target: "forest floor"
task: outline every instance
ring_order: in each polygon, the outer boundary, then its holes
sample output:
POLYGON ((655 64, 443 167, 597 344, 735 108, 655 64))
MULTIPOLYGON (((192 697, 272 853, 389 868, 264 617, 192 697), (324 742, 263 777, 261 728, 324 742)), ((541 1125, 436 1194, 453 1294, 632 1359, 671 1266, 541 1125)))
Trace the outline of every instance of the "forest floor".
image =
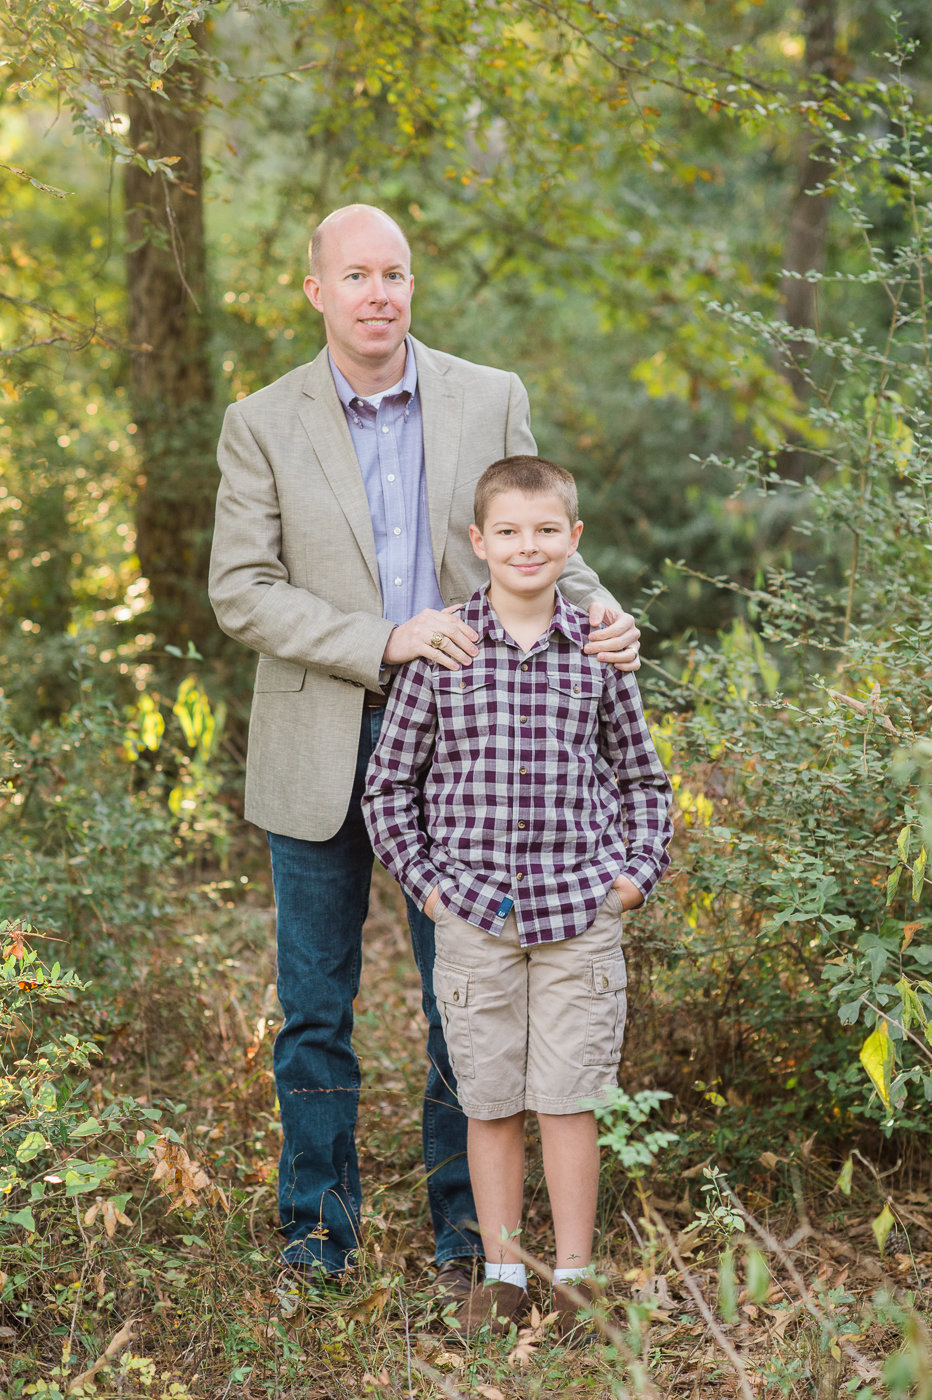
MULTIPOLYGON (((526 1398, 655 1396, 691 1400, 760 1395, 816 1397, 913 1393, 932 1356, 921 1313, 932 1282, 932 1202, 924 1189, 896 1193, 897 1226, 882 1253, 871 1230, 878 1199, 839 1193, 833 1173, 803 1149, 794 1167, 795 1192, 748 1188, 740 1197, 757 1224, 742 1229, 710 1215, 701 1162, 637 1186, 614 1162, 605 1162, 597 1250, 606 1293, 594 1344, 569 1352, 551 1340, 546 1281, 535 1277, 533 1325, 499 1343, 451 1344, 432 1290, 431 1240, 421 1162, 419 1122, 424 1039, 419 992, 400 895, 377 870, 356 1017, 356 1043, 364 1073, 358 1139, 365 1198, 362 1261, 339 1292, 315 1295, 276 1267, 275 1182, 280 1138, 270 1066, 275 1023, 274 913, 260 872, 244 900, 217 884, 212 916, 158 948, 99 1035, 105 1055, 94 1080, 101 1104, 132 1091, 140 1103, 170 1102, 163 1122, 183 1132, 188 1200, 152 1179, 131 1183, 138 1214, 109 1230, 79 1222, 68 1253, 45 1258, 32 1325, 0 1329, 19 1361, 0 1376, 22 1375, 24 1353, 41 1360, 30 1394, 189 1397, 256 1400, 261 1396, 332 1400, 353 1396, 526 1398), (880 1370, 899 1355, 904 1389, 883 1385, 880 1370), (230 1212, 211 1198, 197 1165, 224 1189, 230 1212)), ((525 1248, 538 1259, 551 1258, 552 1238, 536 1138, 529 1130, 525 1248)))

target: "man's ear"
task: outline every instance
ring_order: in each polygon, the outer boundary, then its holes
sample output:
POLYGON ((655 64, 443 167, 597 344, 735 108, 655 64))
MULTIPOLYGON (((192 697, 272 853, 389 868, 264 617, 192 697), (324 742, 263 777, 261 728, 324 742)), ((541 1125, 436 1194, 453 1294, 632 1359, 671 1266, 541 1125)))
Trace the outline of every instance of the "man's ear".
POLYGON ((478 558, 485 560, 486 554, 483 537, 479 529, 474 523, 469 526, 469 535, 474 551, 478 558))
POLYGON ((319 279, 311 274, 309 274, 304 278, 303 289, 305 295, 315 310, 321 313, 323 309, 320 297, 320 283, 319 279))

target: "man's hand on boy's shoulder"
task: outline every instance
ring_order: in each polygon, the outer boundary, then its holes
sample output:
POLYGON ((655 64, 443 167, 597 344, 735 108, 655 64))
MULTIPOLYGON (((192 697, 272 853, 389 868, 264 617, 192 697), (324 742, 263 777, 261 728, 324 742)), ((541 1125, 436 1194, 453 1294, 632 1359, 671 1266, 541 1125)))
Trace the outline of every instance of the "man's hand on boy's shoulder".
POLYGON ((386 643, 382 660, 385 665, 398 665, 421 657, 454 671, 470 663, 479 652, 475 644, 479 636, 456 615, 461 605, 454 605, 441 611, 426 609, 404 623, 393 628, 386 643))
POLYGON ((623 611, 617 611, 599 603, 593 603, 589 608, 590 633, 590 639, 585 648, 586 653, 595 655, 599 661, 612 664, 621 672, 635 672, 640 668, 639 641, 640 633, 632 616, 623 611))

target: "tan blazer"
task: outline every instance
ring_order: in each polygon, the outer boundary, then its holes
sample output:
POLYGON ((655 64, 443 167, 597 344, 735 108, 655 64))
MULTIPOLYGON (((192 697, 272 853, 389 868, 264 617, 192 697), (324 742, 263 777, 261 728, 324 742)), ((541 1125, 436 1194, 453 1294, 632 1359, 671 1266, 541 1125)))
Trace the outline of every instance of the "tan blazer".
MULTIPOLYGON (((384 619, 373 531, 361 472, 324 349, 315 359, 227 409, 218 450, 221 476, 210 570, 209 594, 221 629, 259 653, 249 731, 245 815, 252 823, 278 834, 313 840, 326 840, 340 828, 350 801, 365 689, 378 690, 380 663, 391 624, 384 619)), ((535 451, 526 393, 518 376, 436 352, 415 341, 433 554, 441 594, 447 604, 465 600, 488 576, 467 539, 476 480, 491 462, 506 454, 535 451)), ((560 584, 575 603, 610 599, 577 554, 560 584)))

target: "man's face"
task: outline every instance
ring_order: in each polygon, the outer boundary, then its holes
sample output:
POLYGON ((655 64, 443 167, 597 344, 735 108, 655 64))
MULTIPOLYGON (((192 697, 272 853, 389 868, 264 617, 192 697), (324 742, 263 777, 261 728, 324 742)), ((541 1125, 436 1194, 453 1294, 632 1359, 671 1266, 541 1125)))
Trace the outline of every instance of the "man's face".
POLYGON ((398 230, 386 219, 373 212, 364 210, 350 212, 326 229, 317 275, 311 274, 305 279, 304 290, 313 307, 323 314, 328 343, 336 363, 352 383, 352 369, 362 369, 368 374, 382 370, 403 373, 404 359, 403 343, 410 325, 410 306, 414 282, 410 272, 408 248, 398 230))
POLYGON ((576 550, 582 529, 581 521, 571 526, 566 507, 558 495, 547 493, 529 495, 515 490, 500 493, 491 499, 481 531, 476 525, 470 525, 470 535, 475 553, 487 562, 494 592, 526 600, 546 595, 555 585, 569 558, 576 550))

